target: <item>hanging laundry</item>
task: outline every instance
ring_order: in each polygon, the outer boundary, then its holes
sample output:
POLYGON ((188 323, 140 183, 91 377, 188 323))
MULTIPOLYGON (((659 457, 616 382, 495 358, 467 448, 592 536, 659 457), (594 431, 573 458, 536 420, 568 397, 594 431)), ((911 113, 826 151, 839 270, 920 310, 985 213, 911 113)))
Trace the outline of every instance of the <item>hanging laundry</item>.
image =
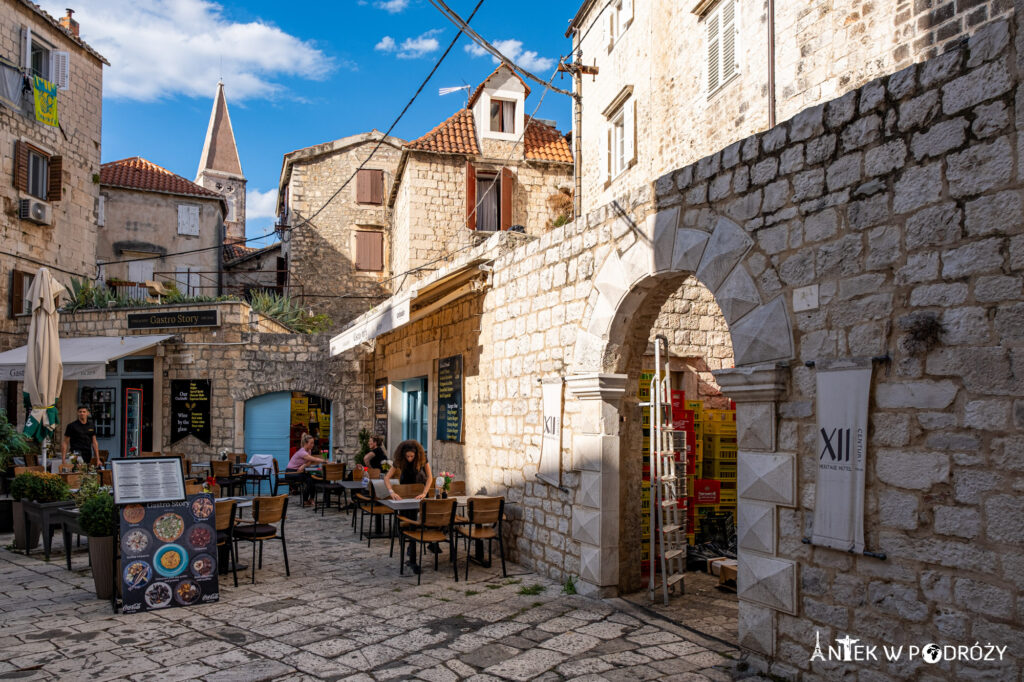
POLYGON ((55 127, 59 126, 57 102, 57 85, 37 76, 33 77, 33 84, 36 120, 55 127))

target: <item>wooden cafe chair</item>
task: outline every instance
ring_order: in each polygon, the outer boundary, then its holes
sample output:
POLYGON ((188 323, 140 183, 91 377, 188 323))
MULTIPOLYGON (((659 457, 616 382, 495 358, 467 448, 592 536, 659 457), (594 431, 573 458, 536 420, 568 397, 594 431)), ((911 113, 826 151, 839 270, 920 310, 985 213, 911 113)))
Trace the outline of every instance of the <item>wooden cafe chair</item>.
MULTIPOLYGON (((409 522, 408 527, 402 529, 400 536, 400 574, 404 574, 405 556, 405 543, 410 542, 418 543, 420 569, 416 584, 421 584, 423 564, 422 560, 424 545, 428 543, 438 543, 447 542, 449 546, 450 559, 452 563, 455 581, 458 582, 457 545, 455 539, 454 531, 456 500, 448 497, 448 499, 420 499, 419 519, 409 522)), ((434 554, 435 572, 438 567, 439 555, 434 554)))
POLYGON ((257 567, 262 568, 263 548, 263 542, 277 540, 281 541, 286 572, 286 576, 290 576, 284 528, 288 503, 288 494, 283 494, 276 496, 254 498, 252 512, 254 521, 250 524, 236 525, 234 529, 235 541, 244 540, 252 542, 252 562, 251 567, 252 583, 255 584, 255 571, 257 567), (256 544, 259 543, 259 560, 257 565, 256 544))
POLYGON ((238 587, 237 564, 237 547, 234 541, 234 534, 237 504, 235 500, 215 500, 215 507, 217 542, 217 547, 226 546, 232 566, 235 587, 238 587))
POLYGON ((504 505, 504 497, 472 497, 467 500, 467 517, 464 524, 456 527, 456 532, 466 539, 467 556, 466 567, 466 577, 468 581, 470 557, 470 543, 486 540, 488 544, 488 559, 492 558, 492 541, 497 540, 501 557, 503 577, 507 577, 502 528, 504 505))

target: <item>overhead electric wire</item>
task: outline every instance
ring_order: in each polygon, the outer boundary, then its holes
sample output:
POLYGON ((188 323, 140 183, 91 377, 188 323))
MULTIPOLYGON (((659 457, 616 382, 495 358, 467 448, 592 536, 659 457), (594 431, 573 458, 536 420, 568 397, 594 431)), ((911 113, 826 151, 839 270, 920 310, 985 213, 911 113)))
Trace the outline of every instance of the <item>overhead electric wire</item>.
POLYGON ((528 78, 550 90, 572 97, 577 96, 570 91, 564 90, 551 85, 552 79, 546 82, 511 60, 490 43, 468 26, 468 19, 464 20, 441 0, 429 0, 433 5, 463 32, 486 51, 510 68, 521 73, 528 78))

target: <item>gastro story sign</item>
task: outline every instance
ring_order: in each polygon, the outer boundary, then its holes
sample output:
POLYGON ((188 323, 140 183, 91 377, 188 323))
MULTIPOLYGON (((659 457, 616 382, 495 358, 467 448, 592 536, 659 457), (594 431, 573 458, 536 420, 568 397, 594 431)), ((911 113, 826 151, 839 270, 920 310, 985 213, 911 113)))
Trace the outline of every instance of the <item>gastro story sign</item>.
POLYGON ((179 328, 186 327, 212 327, 219 326, 219 315, 216 309, 189 311, 157 311, 142 313, 129 314, 127 320, 129 329, 179 328))

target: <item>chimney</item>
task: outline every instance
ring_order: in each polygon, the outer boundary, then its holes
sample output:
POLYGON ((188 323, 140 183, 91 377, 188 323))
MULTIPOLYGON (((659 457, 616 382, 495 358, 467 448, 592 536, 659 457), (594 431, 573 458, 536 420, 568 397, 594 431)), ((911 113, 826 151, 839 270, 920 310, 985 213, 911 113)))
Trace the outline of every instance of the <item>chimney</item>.
POLYGON ((70 32, 74 37, 79 38, 79 23, 72 18, 74 10, 70 8, 66 8, 67 13, 65 17, 61 17, 59 20, 60 25, 70 32))

